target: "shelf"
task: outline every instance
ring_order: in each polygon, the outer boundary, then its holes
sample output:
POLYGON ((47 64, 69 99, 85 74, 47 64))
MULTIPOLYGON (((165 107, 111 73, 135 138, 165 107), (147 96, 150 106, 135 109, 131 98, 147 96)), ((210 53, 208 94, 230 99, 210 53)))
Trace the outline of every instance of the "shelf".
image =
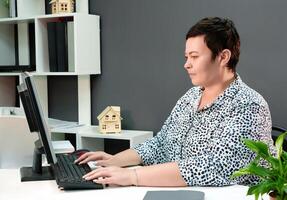
MULTIPOLYGON (((77 74, 100 74, 100 41, 99 16, 75 13, 70 14, 42 16, 35 18, 36 45, 36 64, 37 72, 42 73, 50 72, 49 65, 48 35, 47 32, 47 23, 59 21, 59 17, 63 18, 63 20, 67 19, 69 21, 68 28, 68 32, 70 32, 70 36, 74 37, 71 43, 68 42, 68 45, 71 44, 71 48, 68 47, 68 54, 69 67, 69 72, 73 72, 77 74), (70 60, 71 57, 74 60, 70 60)), ((69 35, 68 38, 69 41, 69 35)))
MULTIPOLYGON (((76 2, 77 13, 55 14, 44 15, 45 11, 43 1, 35 0, 17 0, 18 17, 12 18, 0 18, 0 66, 3 69, 12 69, 15 71, 9 72, 0 72, 0 78, 5 79, 5 77, 16 76, 21 84, 21 72, 17 72, 14 68, 10 68, 10 66, 21 66, 23 71, 23 66, 36 66, 35 71, 29 73, 34 76, 35 83, 45 117, 48 117, 48 76, 77 76, 77 86, 78 90, 76 95, 78 99, 78 121, 80 124, 91 125, 91 98, 90 75, 101 73, 100 60, 100 17, 96 15, 92 15, 88 14, 88 0, 81 0, 76 2), (49 22, 67 22, 67 26, 63 30, 67 29, 67 43, 63 45, 67 50, 68 58, 68 72, 50 72, 48 41, 48 33, 47 26, 49 22)), ((1 16, 5 16, 2 11, 1 16)), ((62 54, 66 56, 66 51, 62 54)), ((20 101, 20 108, 22 106, 20 101)))
POLYGON ((18 17, 16 18, 0 18, 0 24, 13 24, 28 23, 33 23, 35 20, 35 18, 30 18, 32 17, 24 18, 18 17))
POLYGON ((3 72, 5 73, 0 73, 0 77, 3 76, 20 76, 21 74, 21 72, 3 72))
MULTIPOLYGON (((36 76, 70 76, 74 75, 77 76, 86 75, 90 75, 90 73, 84 73, 68 72, 41 72, 43 73, 37 72, 29 72, 31 75, 36 76)), ((4 73, 0 73, 0 77, 3 76, 20 76, 22 72, 2 72, 4 73)))
POLYGON ((63 76, 78 75, 90 75, 90 73, 82 74, 81 74, 74 72, 41 72, 43 73, 37 72, 31 72, 32 75, 39 76, 63 76))
MULTIPOLYGON (((64 18, 73 17, 81 15, 83 16, 87 16, 87 14, 77 13, 62 13, 60 14, 52 14, 42 15, 36 16, 33 18, 38 19, 49 19, 60 18, 64 18)), ((89 15, 92 16, 97 16, 95 15, 89 15)))
MULTIPOLYGON (((64 14, 52 14, 42 15, 31 17, 24 17, 6 18, 0 18, 0 24, 16 24, 23 23, 34 22, 36 19, 49 20, 49 19, 55 21, 60 18, 65 18, 81 16, 88 16, 86 15, 88 14, 76 13, 68 13, 64 14)), ((89 16, 95 16, 97 15, 87 15, 89 16)))
MULTIPOLYGON (((90 74, 100 74, 100 39, 99 16, 80 13, 71 13, 69 14, 57 14, 43 15, 32 17, 26 17, 8 18, 0 19, 0 51, 4 53, 0 53, 0 65, 15 65, 15 53, 14 24, 18 24, 19 46, 19 64, 29 64, 29 43, 27 31, 29 22, 34 22, 35 31, 35 43, 36 71, 30 73, 35 76, 37 88, 45 115, 48 116, 48 104, 47 81, 47 76, 78 76, 78 116, 79 122, 90 125, 92 120, 90 119, 91 113, 90 74), (74 24, 69 29, 71 34, 70 41, 73 47, 68 52, 69 58, 73 58, 67 63, 73 63, 69 65, 69 72, 50 72, 48 44, 47 27, 47 23, 60 21, 59 20, 69 21, 74 24)), ((19 76, 20 83, 21 81, 20 72, 5 72, 0 74, 1 77, 6 76, 19 76)))
POLYGON ((100 64, 100 35, 99 16, 80 13, 70 13, 68 14, 57 14, 43 15, 25 18, 21 17, 13 18, 6 18, 0 19, 0 51, 3 52, 0 56, 0 66, 11 66, 15 65, 15 53, 14 24, 18 24, 18 31, 19 39, 18 37, 19 49, 19 64, 24 65, 29 65, 29 52, 28 23, 33 23, 35 34, 35 46, 36 68, 36 75, 76 75, 99 74, 101 73, 100 64), (47 23, 52 22, 58 22, 61 21, 67 21, 67 30, 69 34, 67 43, 68 61, 69 65, 68 68, 69 72, 50 72, 49 58, 48 39, 47 23))
MULTIPOLYGON (((65 14, 52 14, 42 15, 31 17, 24 17, 6 18, 0 18, 0 24, 15 24, 22 23, 33 22, 37 19, 44 19, 49 20, 47 19, 56 20, 59 18, 64 18, 82 16, 88 16, 86 15, 88 14, 78 13, 67 13, 65 14)), ((95 16, 97 15, 87 15, 89 16, 95 16)))
POLYGON ((119 133, 109 133, 103 134, 99 132, 99 130, 98 126, 77 126, 79 127, 67 128, 56 128, 51 130, 51 132, 60 133, 71 133, 80 135, 82 137, 90 137, 99 138, 118 139, 129 139, 141 136, 148 134, 148 135, 152 136, 153 132, 152 131, 132 130, 123 130, 119 133))
POLYGON ((120 139, 127 140, 132 139, 137 137, 146 135, 147 134, 151 136, 152 138, 153 132, 151 131, 131 130, 123 130, 119 133, 111 133, 103 134, 99 132, 99 130, 98 126, 89 126, 85 127, 81 128, 83 129, 79 129, 79 133, 80 137, 100 138, 115 139, 120 139))
POLYGON ((84 148, 86 148, 94 151, 97 150, 103 150, 104 146, 104 139, 126 140, 130 141, 130 147, 132 147, 147 140, 148 139, 153 137, 153 132, 151 131, 133 130, 123 130, 119 133, 107 134, 103 134, 99 132, 99 130, 98 126, 78 126, 80 127, 66 128, 61 128, 53 129, 50 131, 54 134, 61 133, 66 133, 75 134, 76 136, 77 149, 84 148))

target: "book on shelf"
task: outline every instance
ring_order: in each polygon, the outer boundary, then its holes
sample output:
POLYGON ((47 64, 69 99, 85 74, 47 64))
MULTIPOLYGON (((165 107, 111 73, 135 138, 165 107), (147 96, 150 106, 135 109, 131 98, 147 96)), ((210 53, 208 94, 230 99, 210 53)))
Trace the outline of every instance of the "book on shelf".
POLYGON ((49 59, 49 63, 50 71, 53 72, 57 72, 57 59, 56 42, 56 27, 55 29, 56 24, 54 22, 50 22, 48 23, 47 23, 48 41, 48 45, 49 59))
POLYGON ((58 68, 58 72, 67 72, 68 70, 68 56, 67 37, 67 22, 56 22, 56 40, 57 58, 58 68))
POLYGON ((75 59, 74 52, 74 23, 73 21, 69 21, 68 23, 67 21, 67 39, 68 55, 68 71, 71 72, 75 72, 75 64, 74 57, 75 59))
POLYGON ((47 24, 48 38, 48 43, 49 61, 50 71, 53 72, 68 72, 68 41, 67 26, 67 22, 48 22, 47 24))
POLYGON ((29 23, 28 26, 28 27, 29 45, 28 43, 29 47, 29 59, 30 63, 29 64, 31 68, 31 71, 36 71, 36 55, 35 38, 35 24, 33 23, 29 23))

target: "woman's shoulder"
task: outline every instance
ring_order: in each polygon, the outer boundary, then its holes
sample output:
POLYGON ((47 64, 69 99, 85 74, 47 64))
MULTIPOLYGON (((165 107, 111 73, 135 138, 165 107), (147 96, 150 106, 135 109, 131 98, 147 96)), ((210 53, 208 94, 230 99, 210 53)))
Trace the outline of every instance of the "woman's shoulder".
POLYGON ((197 100, 200 94, 200 87, 196 87, 198 86, 194 87, 193 87, 189 89, 178 99, 176 104, 177 106, 181 106, 183 104, 187 104, 192 103, 197 100))
POLYGON ((261 94, 254 89, 250 87, 246 84, 243 82, 242 81, 241 86, 235 98, 235 101, 241 102, 240 104, 245 106, 250 105, 256 105, 261 106, 268 107, 268 103, 267 102, 261 94))
POLYGON ((199 95, 201 91, 201 87, 199 86, 196 86, 192 87, 188 90, 187 91, 185 94, 186 95, 199 95))
POLYGON ((184 94, 180 99, 184 100, 185 99, 191 100, 193 99, 197 99, 200 94, 201 90, 202 89, 198 86, 193 86, 195 87, 192 87, 184 93, 184 94))

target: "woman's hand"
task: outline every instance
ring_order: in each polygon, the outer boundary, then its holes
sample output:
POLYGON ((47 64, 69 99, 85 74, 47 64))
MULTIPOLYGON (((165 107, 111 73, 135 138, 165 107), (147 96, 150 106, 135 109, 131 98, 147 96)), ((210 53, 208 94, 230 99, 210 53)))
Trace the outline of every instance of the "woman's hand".
POLYGON ((132 169, 118 167, 112 166, 114 167, 101 167, 94 170, 83 176, 84 179, 88 180, 92 180, 96 183, 102 184, 117 185, 125 186, 132 185, 137 185, 137 177, 136 173, 137 172, 132 169))
POLYGON ((108 160, 109 161, 113 156, 113 155, 108 154, 102 151, 99 151, 95 152, 89 152, 85 153, 79 157, 79 158, 75 160, 75 163, 81 164, 86 163, 90 161, 96 161, 98 166, 108 166, 109 164, 108 160))

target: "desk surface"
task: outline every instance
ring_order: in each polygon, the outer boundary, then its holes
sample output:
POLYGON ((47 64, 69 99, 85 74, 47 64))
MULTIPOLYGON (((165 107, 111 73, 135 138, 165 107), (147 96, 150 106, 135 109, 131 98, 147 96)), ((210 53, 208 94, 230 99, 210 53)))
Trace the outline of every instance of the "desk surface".
POLYGON ((194 190, 201 191, 205 192, 205 200, 220 200, 224 199, 241 200, 254 200, 254 196, 245 196, 248 188, 245 186, 241 186, 237 185, 224 187, 176 187, 171 188, 141 187, 112 187, 101 190, 94 190, 62 191, 58 189, 55 181, 48 181, 26 182, 20 182, 20 177, 19 170, 15 169, 0 169, 0 199, 3 200, 49 200, 65 200, 63 199, 72 200, 79 200, 86 199, 90 200, 94 199, 99 200, 142 200, 146 192, 150 190, 194 190))

